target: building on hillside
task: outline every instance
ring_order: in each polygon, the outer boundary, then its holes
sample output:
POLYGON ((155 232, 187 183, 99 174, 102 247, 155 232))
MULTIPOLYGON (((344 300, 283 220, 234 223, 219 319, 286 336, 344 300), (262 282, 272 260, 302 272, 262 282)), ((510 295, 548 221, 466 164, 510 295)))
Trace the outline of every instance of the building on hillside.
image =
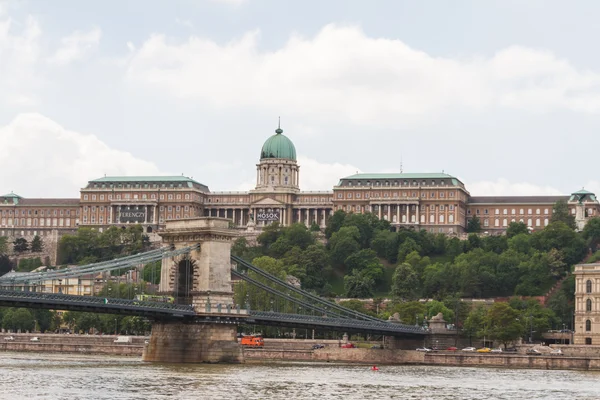
POLYGON ((0 235, 4 236, 19 237, 40 235, 39 236, 51 235, 52 231, 72 232, 76 230, 79 222, 79 200, 75 198, 54 199, 50 198, 44 199, 31 199, 25 198, 13 193, 0 196, 0 235))
POLYGON ((45 234, 50 228, 66 233, 80 226, 103 230, 110 226, 125 227, 131 224, 141 224, 152 240, 161 240, 155 233, 165 226, 166 221, 204 216, 230 218, 232 226, 249 235, 275 221, 285 226, 295 223, 324 227, 328 218, 337 210, 355 213, 372 213, 378 217, 389 221, 394 229, 406 228, 421 229, 436 233, 464 234, 470 218, 479 217, 483 233, 502 234, 511 222, 523 222, 532 230, 542 229, 549 224, 554 203, 558 200, 566 200, 570 211, 575 217, 578 229, 582 229, 587 219, 599 215, 600 204, 593 193, 581 189, 570 196, 471 196, 464 183, 454 176, 444 173, 357 174, 341 178, 332 190, 314 191, 300 191, 300 170, 294 145, 280 127, 262 145, 256 171, 256 183, 253 190, 242 192, 211 192, 206 185, 186 176, 155 176, 107 177, 91 180, 80 191, 79 199, 26 199, 11 193, 0 198, 0 234, 7 235, 45 234))
POLYGON ((279 127, 272 136, 262 145, 257 171, 255 188, 248 192, 210 192, 207 186, 185 176, 105 177, 89 181, 87 186, 80 192, 80 226, 93 227, 102 230, 110 226, 124 227, 130 224, 142 224, 146 233, 152 233, 164 227, 166 221, 203 216, 228 218, 236 228, 259 227, 277 221, 286 226, 299 221, 309 226, 314 223, 324 228, 326 220, 332 212, 332 191, 300 192, 300 173, 294 146, 279 127))
POLYGON ((335 210, 358 213, 372 212, 380 218, 389 221, 394 228, 410 227, 438 233, 457 233, 464 232, 466 228, 466 213, 469 194, 464 185, 459 179, 444 173, 400 173, 396 174, 358 174, 343 178, 333 189, 334 193, 333 200, 335 210))
POLYGON ((575 276, 575 323, 574 344, 584 345, 596 345, 600 344, 600 263, 594 263, 592 264, 580 264, 575 266, 574 274, 575 276))
MULTIPOLYGON (((65 294, 74 295, 91 296, 95 294, 94 289, 95 282, 98 278, 93 275, 87 275, 77 278, 67 278, 48 280, 39 282, 37 281, 12 283, 5 281, 0 287, 0 289, 53 294, 65 294)), ((3 276, 3 279, 8 279, 28 273, 12 271, 3 276)))
POLYGON ((542 229, 549 224, 554 204, 558 201, 566 201, 570 211, 575 218, 578 229, 582 230, 588 218, 600 215, 600 204, 593 193, 582 189, 569 196, 473 196, 469 198, 467 210, 467 221, 475 215, 480 219, 482 230, 492 233, 503 233, 511 222, 520 222, 524 223, 533 230, 542 229))

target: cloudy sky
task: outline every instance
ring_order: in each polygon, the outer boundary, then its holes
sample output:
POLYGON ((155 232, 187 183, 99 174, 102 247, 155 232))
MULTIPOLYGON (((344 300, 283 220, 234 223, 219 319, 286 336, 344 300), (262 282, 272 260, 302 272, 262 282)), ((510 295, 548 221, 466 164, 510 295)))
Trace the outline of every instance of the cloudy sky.
POLYGON ((536 0, 461 1, 261 0, 103 0, 0 0, 0 192, 13 191, 27 197, 75 197, 88 180, 108 175, 186 174, 216 190, 246 190, 253 186, 261 145, 273 133, 280 115, 284 132, 295 143, 301 167, 301 187, 306 190, 330 189, 343 176, 359 172, 397 172, 402 159, 405 172, 444 172, 460 177, 474 195, 570 193, 584 186, 600 194, 600 175, 596 161, 600 138, 600 55, 595 46, 600 34, 600 2, 536 0))

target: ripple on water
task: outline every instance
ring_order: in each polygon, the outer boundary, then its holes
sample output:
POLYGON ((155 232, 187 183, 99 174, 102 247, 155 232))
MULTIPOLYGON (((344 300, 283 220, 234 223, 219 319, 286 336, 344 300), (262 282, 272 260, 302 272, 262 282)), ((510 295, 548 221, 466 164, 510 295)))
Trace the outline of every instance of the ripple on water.
POLYGON ((502 400, 573 399, 600 399, 599 372, 492 369, 419 366, 380 366, 380 371, 374 372, 367 366, 305 363, 226 365, 187 365, 147 364, 135 359, 70 355, 0 353, 0 391, 2 398, 15 399, 129 399, 236 399, 252 400, 257 399, 322 399, 329 400, 406 399, 477 400, 498 399, 502 400))

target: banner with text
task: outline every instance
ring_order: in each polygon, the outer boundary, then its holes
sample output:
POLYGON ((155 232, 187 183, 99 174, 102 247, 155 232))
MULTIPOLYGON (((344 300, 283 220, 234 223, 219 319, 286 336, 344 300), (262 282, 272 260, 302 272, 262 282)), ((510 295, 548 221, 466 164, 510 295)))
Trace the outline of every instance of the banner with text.
POLYGON ((121 209, 119 217, 119 223, 141 223, 145 222, 146 214, 144 209, 121 209))
POLYGON ((280 219, 280 211, 276 210, 272 211, 258 211, 256 217, 256 221, 279 221, 280 219))

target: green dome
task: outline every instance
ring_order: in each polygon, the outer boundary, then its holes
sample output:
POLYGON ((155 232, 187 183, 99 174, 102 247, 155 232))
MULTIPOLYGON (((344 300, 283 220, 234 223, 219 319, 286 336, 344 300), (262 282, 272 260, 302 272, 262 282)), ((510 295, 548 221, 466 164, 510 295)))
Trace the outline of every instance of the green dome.
POLYGON ((276 134, 267 139, 262 148, 261 153, 261 159, 273 158, 278 159, 286 159, 296 161, 296 152, 295 147, 291 140, 282 134, 283 130, 279 128, 275 131, 276 134))

